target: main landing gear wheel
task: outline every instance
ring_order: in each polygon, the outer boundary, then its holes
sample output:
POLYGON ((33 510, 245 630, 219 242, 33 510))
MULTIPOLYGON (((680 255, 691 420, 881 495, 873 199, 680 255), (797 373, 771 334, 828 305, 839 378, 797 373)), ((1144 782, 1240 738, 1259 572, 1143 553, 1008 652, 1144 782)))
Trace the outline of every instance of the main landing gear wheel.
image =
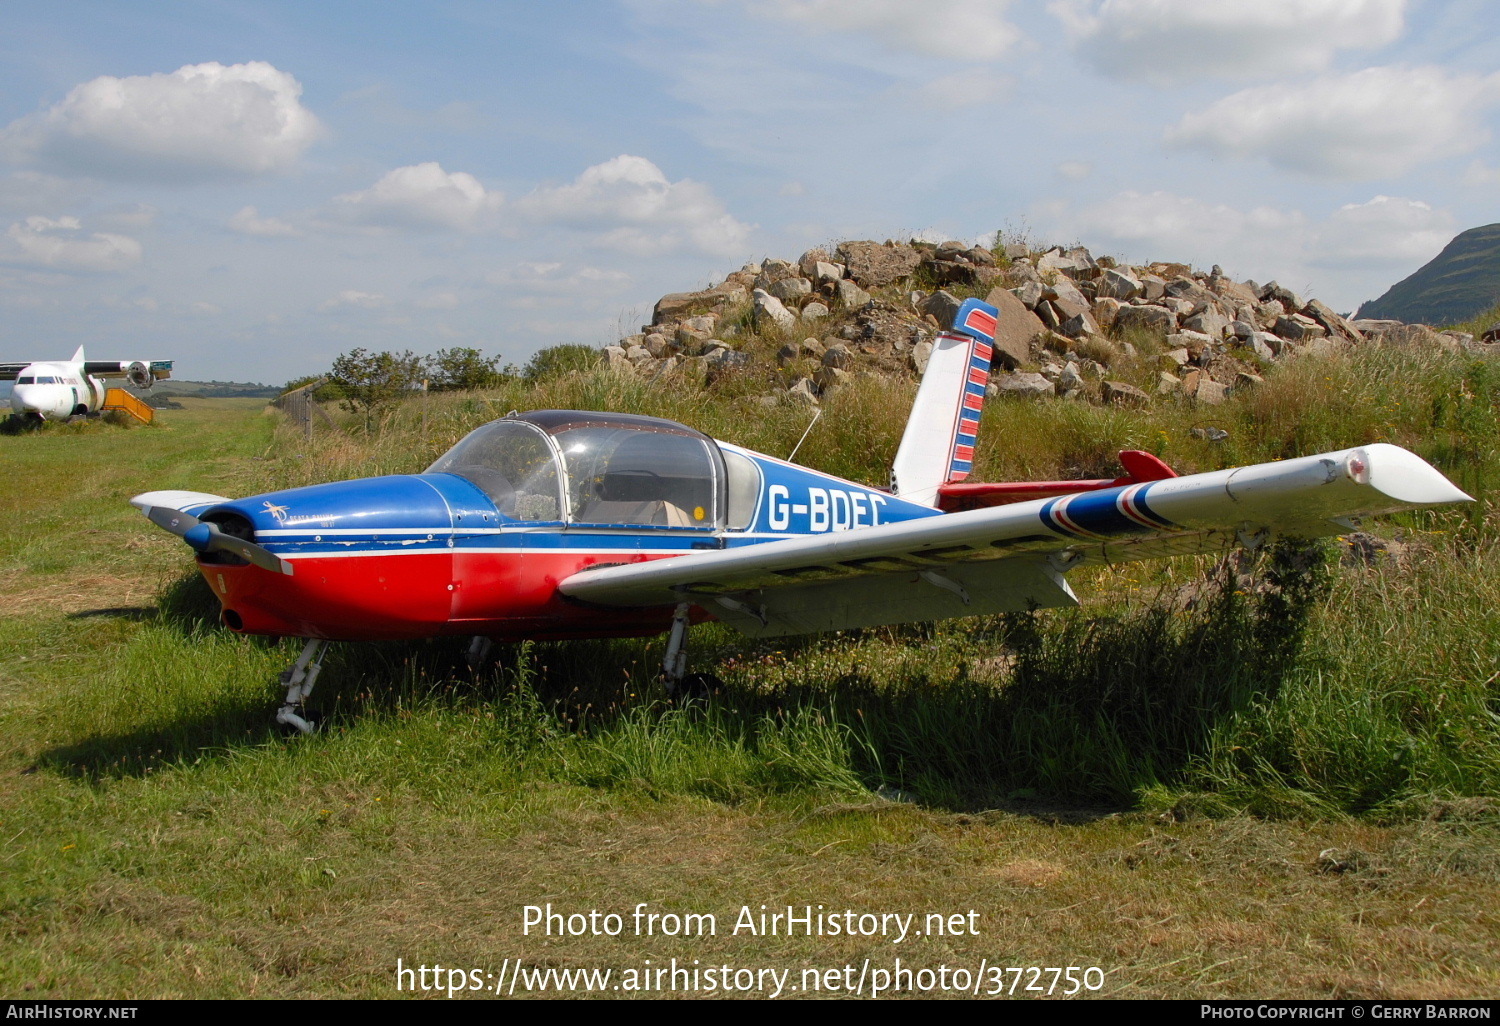
POLYGON ((477 635, 472 637, 465 656, 466 663, 471 673, 479 673, 490 663, 493 652, 494 644, 493 640, 487 637, 477 635))
POLYGON ((278 711, 275 718, 277 723, 294 729, 302 734, 311 734, 316 730, 319 718, 307 712, 303 707, 306 699, 311 692, 321 671, 321 664, 329 642, 321 639, 308 640, 296 662, 281 674, 281 683, 288 688, 284 704, 278 711))
POLYGON ((678 700, 687 702, 700 701, 705 702, 722 692, 725 686, 723 680, 716 675, 709 673, 693 673, 685 676, 671 693, 678 700))
POLYGON ((701 673, 686 674, 686 634, 689 623, 689 613, 692 603, 680 602, 675 609, 666 652, 663 661, 664 686, 670 698, 682 701, 703 701, 723 691, 724 683, 717 675, 701 673))

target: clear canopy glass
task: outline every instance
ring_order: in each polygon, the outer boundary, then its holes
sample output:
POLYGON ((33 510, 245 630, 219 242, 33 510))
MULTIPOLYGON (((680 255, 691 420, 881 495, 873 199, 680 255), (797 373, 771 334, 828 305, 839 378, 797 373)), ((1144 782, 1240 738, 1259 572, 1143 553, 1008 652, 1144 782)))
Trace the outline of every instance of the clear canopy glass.
POLYGON ((619 414, 595 414, 572 411, 541 411, 496 421, 473 431, 427 469, 431 473, 450 473, 465 478, 487 493, 503 515, 522 520, 675 528, 715 529, 722 522, 722 462, 717 446, 707 436, 670 421, 619 414))

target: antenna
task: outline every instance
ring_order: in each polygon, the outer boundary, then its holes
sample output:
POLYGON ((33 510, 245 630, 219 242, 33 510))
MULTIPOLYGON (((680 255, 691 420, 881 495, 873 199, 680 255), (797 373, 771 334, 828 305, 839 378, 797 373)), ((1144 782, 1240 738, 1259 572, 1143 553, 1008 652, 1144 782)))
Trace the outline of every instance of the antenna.
POLYGON ((787 459, 788 463, 794 461, 796 454, 812 429, 820 418, 823 411, 821 407, 815 410, 812 420, 787 459))

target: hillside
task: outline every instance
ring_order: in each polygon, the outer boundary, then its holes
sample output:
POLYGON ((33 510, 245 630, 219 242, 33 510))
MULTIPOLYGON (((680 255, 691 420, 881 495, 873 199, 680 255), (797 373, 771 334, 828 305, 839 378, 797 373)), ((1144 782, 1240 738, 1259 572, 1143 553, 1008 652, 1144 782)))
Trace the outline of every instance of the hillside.
POLYGON ((1356 316, 1437 325, 1453 324, 1477 316, 1500 301, 1500 223, 1467 230, 1454 238, 1439 255, 1412 275, 1393 286, 1379 298, 1362 305, 1356 316))
POLYGON ((282 392, 279 386, 245 382, 211 381, 206 382, 175 379, 161 381, 148 393, 133 389, 137 394, 172 397, 229 398, 274 398, 282 392))

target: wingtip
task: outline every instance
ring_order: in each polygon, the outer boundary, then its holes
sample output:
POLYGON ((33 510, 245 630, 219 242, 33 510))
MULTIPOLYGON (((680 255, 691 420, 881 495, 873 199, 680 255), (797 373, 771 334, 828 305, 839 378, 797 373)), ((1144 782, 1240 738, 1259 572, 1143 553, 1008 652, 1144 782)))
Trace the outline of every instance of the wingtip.
POLYGON ((1355 451, 1350 464, 1351 477, 1354 470, 1353 461, 1362 456, 1367 467, 1367 483, 1382 493, 1401 502, 1416 506, 1424 506, 1476 501, 1473 497, 1456 486, 1441 472, 1417 455, 1401 447, 1387 443, 1374 443, 1355 451))

